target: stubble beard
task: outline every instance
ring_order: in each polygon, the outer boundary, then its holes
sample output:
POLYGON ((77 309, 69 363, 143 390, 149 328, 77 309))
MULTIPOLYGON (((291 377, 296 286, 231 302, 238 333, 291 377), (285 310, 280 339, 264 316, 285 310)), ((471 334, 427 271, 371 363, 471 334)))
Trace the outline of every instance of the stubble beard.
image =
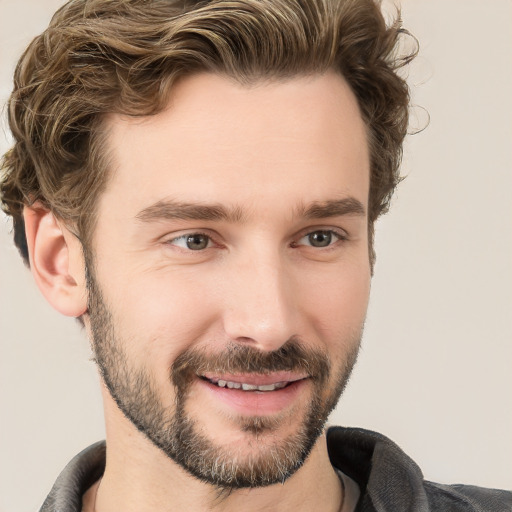
POLYGON ((247 345, 229 344, 225 351, 213 355, 192 349, 184 351, 172 364, 169 380, 174 387, 175 395, 174 407, 167 407, 162 403, 154 381, 146 368, 136 366, 129 361, 121 340, 116 336, 115 324, 92 272, 92 265, 87 265, 87 277, 89 297, 88 304, 94 358, 106 387, 119 408, 128 420, 166 455, 195 477, 222 490, 261 487, 284 482, 303 465, 323 430, 328 417, 338 401, 347 383, 357 358, 360 342, 360 333, 345 346, 353 347, 333 380, 331 365, 326 354, 306 348, 294 337, 274 352, 262 352, 247 345), (239 429, 252 439, 253 451, 247 454, 247 443, 237 449, 216 444, 205 432, 207 425, 200 426, 186 411, 189 386, 199 373, 213 370, 220 373, 268 373, 276 371, 304 371, 311 375, 312 399, 300 421, 292 434, 280 438, 281 417, 277 416, 241 417, 237 419, 239 429))

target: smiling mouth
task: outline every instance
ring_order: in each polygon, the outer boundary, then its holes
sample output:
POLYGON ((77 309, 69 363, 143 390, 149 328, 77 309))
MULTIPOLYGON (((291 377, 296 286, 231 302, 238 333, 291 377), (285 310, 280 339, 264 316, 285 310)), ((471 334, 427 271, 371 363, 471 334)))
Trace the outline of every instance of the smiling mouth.
POLYGON ((207 381, 222 388, 226 388, 245 391, 259 391, 264 392, 273 391, 284 388, 293 382, 279 382, 270 384, 262 385, 257 385, 241 382, 236 382, 228 381, 220 379, 219 380, 209 379, 203 376, 202 379, 207 381))
POLYGON ((307 377, 284 381, 273 382, 269 382, 258 384, 248 382, 227 380, 213 377, 209 377, 202 375, 198 375, 201 379, 220 388, 224 388, 252 392, 256 391, 263 392, 269 392, 283 389, 293 384, 303 380, 307 377))

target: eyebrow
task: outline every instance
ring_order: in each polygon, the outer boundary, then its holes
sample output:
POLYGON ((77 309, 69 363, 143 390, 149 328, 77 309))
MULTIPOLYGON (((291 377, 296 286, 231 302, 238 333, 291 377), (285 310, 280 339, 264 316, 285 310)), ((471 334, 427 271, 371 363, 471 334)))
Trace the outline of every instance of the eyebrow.
POLYGON ((366 212, 362 203, 357 199, 353 197, 348 197, 341 199, 324 201, 322 202, 313 202, 306 205, 301 205, 297 210, 297 216, 309 219, 321 219, 325 218, 350 215, 365 216, 366 212))
MULTIPOLYGON (((165 220, 189 220, 222 221, 233 223, 243 222, 246 218, 242 207, 238 206, 230 207, 220 204, 202 204, 181 202, 172 200, 161 200, 143 209, 136 215, 136 219, 145 222, 155 222, 165 220)), ((358 200, 352 197, 342 199, 313 202, 301 205, 295 210, 295 216, 310 219, 318 219, 341 216, 352 215, 362 216, 366 214, 363 204, 358 200)))
POLYGON ((225 221, 234 223, 244 221, 244 216, 241 207, 228 208, 224 205, 218 204, 207 205, 191 203, 180 202, 172 200, 162 200, 140 211, 136 216, 137 219, 146 222, 151 222, 165 220, 194 220, 217 221, 225 221))

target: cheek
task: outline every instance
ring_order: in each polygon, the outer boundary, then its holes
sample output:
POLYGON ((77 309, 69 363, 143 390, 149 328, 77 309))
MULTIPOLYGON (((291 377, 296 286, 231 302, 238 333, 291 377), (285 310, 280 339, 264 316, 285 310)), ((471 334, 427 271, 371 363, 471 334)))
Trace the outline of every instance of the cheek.
POLYGON ((328 351, 332 350, 331 345, 348 348, 359 340, 366 315, 370 288, 370 273, 368 268, 364 266, 346 268, 334 268, 323 276, 321 281, 317 280, 306 284, 304 288, 308 290, 306 307, 311 323, 314 327, 318 338, 324 340, 325 347, 328 351))
POLYGON ((163 374, 159 369, 165 369, 164 373, 167 377, 169 367, 178 355, 195 344, 204 334, 215 318, 215 300, 198 289, 197 279, 185 273, 140 274, 133 272, 133 277, 124 288, 113 282, 110 287, 108 294, 118 338, 122 339, 126 351, 135 360, 155 369, 158 374, 163 374))

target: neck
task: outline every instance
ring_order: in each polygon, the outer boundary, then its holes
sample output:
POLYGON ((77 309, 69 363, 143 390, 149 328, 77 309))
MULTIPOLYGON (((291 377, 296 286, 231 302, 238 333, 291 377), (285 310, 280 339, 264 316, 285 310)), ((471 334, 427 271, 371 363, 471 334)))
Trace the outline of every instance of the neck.
POLYGON ((224 493, 192 476, 165 455, 140 433, 125 424, 125 432, 116 431, 116 435, 110 435, 107 423, 107 462, 104 475, 99 485, 91 489, 84 498, 84 510, 98 512, 115 512, 119 510, 126 512, 168 512, 177 510, 229 512, 243 510, 248 512, 271 510, 283 512, 295 512, 317 510, 324 512, 339 512, 343 496, 339 479, 332 467, 328 456, 325 434, 320 437, 303 466, 283 484, 251 489, 240 489, 224 493))

